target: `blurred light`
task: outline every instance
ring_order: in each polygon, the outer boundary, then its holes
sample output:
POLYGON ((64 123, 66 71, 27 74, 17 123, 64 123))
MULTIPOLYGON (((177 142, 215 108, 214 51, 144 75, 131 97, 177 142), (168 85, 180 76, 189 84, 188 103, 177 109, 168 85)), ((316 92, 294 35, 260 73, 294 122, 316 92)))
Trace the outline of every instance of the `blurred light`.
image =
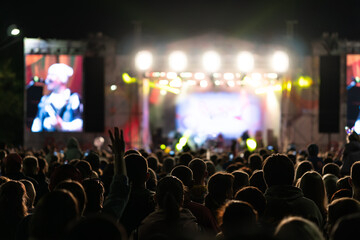
POLYGON ((39 81, 39 77, 38 76, 34 76, 33 79, 36 83, 37 82, 39 81))
MULTIPOLYGON (((252 73, 251 76, 251 81, 248 82, 251 86, 256 87, 260 86, 261 85, 262 75, 259 73, 252 73)), ((249 79, 245 80, 248 81, 248 80, 249 79)))
POLYGON ((167 93, 168 92, 164 89, 161 89, 160 91, 160 95, 165 96, 167 93))
POLYGON ((288 70, 289 64, 289 59, 288 55, 284 52, 280 51, 276 51, 278 52, 275 52, 272 58, 272 66, 275 71, 280 72, 284 72, 288 70))
POLYGON ((201 80, 200 82, 200 86, 204 88, 208 86, 208 81, 206 80, 201 80))
POLYGON ((286 85, 287 92, 288 90, 290 93, 292 86, 292 85, 291 81, 288 81, 286 85))
POLYGON ((224 79, 227 80, 233 80, 235 77, 233 73, 224 73, 224 79))
POLYGON ((196 85, 196 81, 194 80, 188 80, 187 79, 186 84, 190 86, 195 86, 196 85))
POLYGON ((300 87, 305 88, 307 88, 311 86, 312 84, 312 79, 310 77, 306 76, 300 76, 298 79, 298 83, 300 87))
POLYGON ((163 79, 159 80, 158 84, 159 82, 159 85, 168 85, 169 83, 170 82, 166 79, 163 79))
POLYGON ((252 73, 251 76, 252 79, 256 81, 260 81, 262 78, 262 77, 261 73, 252 73))
POLYGON ((181 74, 180 72, 180 77, 184 78, 188 78, 192 77, 192 73, 190 72, 182 72, 181 74))
POLYGON ((194 79, 201 80, 205 78, 205 74, 201 72, 197 72, 199 73, 195 73, 194 77, 196 78, 194 79))
POLYGON ((150 76, 153 77, 161 77, 162 73, 161 75, 161 72, 151 72, 150 76))
POLYGON ((19 34, 20 32, 21 31, 17 28, 15 28, 11 30, 11 35, 15 36, 19 34))
POLYGON ((172 53, 171 53, 169 57, 169 64, 171 69, 175 71, 183 71, 187 66, 187 59, 186 54, 180 51, 176 51, 172 53))
POLYGON ((168 79, 175 79, 177 77, 177 73, 175 72, 168 72, 166 75, 168 79))
POLYGON ((136 78, 134 78, 130 77, 128 73, 123 73, 122 76, 124 82, 128 84, 135 82, 136 82, 136 78))
POLYGON ((235 81, 231 80, 229 81, 227 81, 228 86, 230 87, 234 87, 235 85, 235 81))
POLYGON ((151 66, 153 61, 153 57, 151 53, 148 51, 141 51, 136 54, 135 61, 136 67, 140 70, 145 71, 143 70, 148 70, 151 66))
POLYGON ((176 150, 181 151, 183 147, 180 143, 177 143, 175 146, 176 150))
POLYGON ((239 53, 239 54, 237 57, 237 66, 239 70, 243 72, 247 72, 251 71, 254 67, 254 59, 253 55, 249 52, 244 51, 244 52, 239 53))
POLYGON ((221 81, 220 80, 216 80, 215 79, 214 84, 217 86, 221 85, 221 81))
POLYGON ((217 71, 220 67, 221 63, 221 60, 219 54, 214 51, 208 51, 203 55, 202 62, 203 60, 203 65, 206 71, 213 72, 217 71))
POLYGON ((176 78, 171 81, 170 81, 169 85, 171 86, 169 87, 181 87, 182 85, 182 79, 178 77, 176 78))
POLYGON ((160 149, 165 150, 166 149, 166 145, 165 144, 161 144, 160 147, 160 149))
POLYGON ((248 150, 253 151, 256 149, 257 145, 256 140, 252 138, 248 138, 246 141, 246 143, 248 150))
POLYGON ((216 78, 220 78, 221 77, 221 73, 213 73, 213 77, 216 78))
POLYGON ((16 36, 20 34, 20 29, 14 24, 10 25, 7 29, 7 32, 8 36, 16 36))
POLYGON ((111 91, 115 91, 117 88, 117 86, 115 85, 111 85, 110 88, 111 91))
POLYGON ((171 87, 166 85, 162 85, 156 84, 153 82, 149 82, 149 86, 153 88, 155 88, 176 94, 179 94, 180 93, 180 89, 171 87))
POLYGON ((278 78, 278 74, 276 73, 267 73, 266 76, 271 79, 277 79, 278 78))

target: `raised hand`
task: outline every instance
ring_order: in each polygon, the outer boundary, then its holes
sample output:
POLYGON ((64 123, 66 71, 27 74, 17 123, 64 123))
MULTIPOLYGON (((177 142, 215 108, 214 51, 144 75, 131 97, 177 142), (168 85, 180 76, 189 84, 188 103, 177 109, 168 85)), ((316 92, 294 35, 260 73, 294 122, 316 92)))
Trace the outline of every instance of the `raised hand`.
POLYGON ((114 135, 109 129, 109 134, 111 142, 112 143, 108 145, 111 149, 114 156, 114 174, 122 174, 126 175, 126 169, 125 164, 123 158, 124 158, 125 148, 125 143, 123 135, 123 130, 119 131, 119 127, 114 127, 114 135))

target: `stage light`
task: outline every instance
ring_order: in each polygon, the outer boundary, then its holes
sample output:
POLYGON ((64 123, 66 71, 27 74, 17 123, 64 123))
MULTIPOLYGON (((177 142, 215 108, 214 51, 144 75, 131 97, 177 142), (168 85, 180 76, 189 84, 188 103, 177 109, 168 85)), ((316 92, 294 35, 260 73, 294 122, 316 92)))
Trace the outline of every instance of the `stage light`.
POLYGON ((216 86, 220 86, 221 85, 221 81, 219 80, 215 80, 214 83, 216 86))
POLYGON ((219 54, 214 51, 209 51, 204 54, 202 59, 203 63, 203 65, 206 71, 210 72, 214 72, 218 70, 219 69, 221 64, 221 60, 219 54))
MULTIPOLYGON (((256 87, 260 86, 261 84, 262 77, 261 73, 252 73, 251 76, 251 81, 249 83, 251 86, 256 87)), ((247 80, 248 82, 248 79, 247 80)))
POLYGON ((128 73, 123 73, 122 76, 124 82, 128 84, 136 82, 136 78, 134 78, 130 77, 128 73))
POLYGON ((165 150, 166 149, 166 145, 165 144, 161 144, 160 147, 160 149, 165 150))
POLYGON ((298 85, 302 88, 307 88, 311 86, 312 84, 312 79, 310 77, 306 76, 302 76, 298 78, 298 85))
POLYGON ((186 81, 186 84, 189 86, 195 86, 196 85, 196 81, 194 80, 189 79, 189 80, 186 81))
POLYGON ((171 81, 170 81, 169 85, 171 86, 169 87, 178 87, 178 88, 182 86, 182 79, 178 77, 176 78, 171 81))
POLYGON ((221 73, 213 73, 213 77, 216 78, 221 78, 221 73))
POLYGON ((244 72, 248 72, 252 70, 253 70, 254 66, 254 58, 252 54, 249 52, 245 51, 240 53, 239 53, 237 57, 237 66, 240 71, 244 72))
POLYGON ((233 73, 224 73, 224 79, 227 80, 234 80, 235 77, 233 73))
POLYGON ((115 91, 117 88, 117 86, 115 85, 111 85, 110 88, 111 91, 115 91))
POLYGON ((180 77, 183 78, 191 78, 192 77, 192 73, 190 72, 182 72, 181 74, 180 72, 180 77))
POLYGON ((135 59, 135 64, 138 69, 144 71, 150 69, 151 66, 153 61, 153 57, 151 53, 152 52, 146 51, 141 51, 137 53, 135 59))
POLYGON ((180 51, 175 51, 169 55, 169 64, 171 69, 175 71, 183 71, 187 66, 187 59, 186 54, 180 51))
POLYGON ((278 78, 278 74, 276 73, 268 73, 266 74, 267 78, 272 79, 277 79, 278 78))
POLYGON ((227 85, 230 87, 234 87, 235 85, 235 81, 231 80, 229 81, 227 81, 227 85))
POLYGON ((177 77, 177 73, 175 72, 167 72, 166 76, 167 76, 168 79, 175 79, 177 77))
POLYGON ((292 85, 291 81, 288 81, 286 84, 286 89, 289 93, 291 91, 292 85))
POLYGON ((288 70, 289 64, 289 59, 288 55, 284 52, 280 51, 276 51, 272 57, 272 65, 273 69, 277 72, 284 72, 288 70))
POLYGON ((167 93, 167 91, 163 89, 160 90, 160 95, 165 96, 167 93))
POLYGON ((256 140, 252 138, 248 138, 246 141, 246 144, 249 151, 254 151, 256 149, 257 145, 256 140))
POLYGON ((195 73, 194 77, 196 78, 194 79, 201 80, 205 78, 205 74, 201 72, 196 72, 198 73, 195 73))
POLYGON ((161 85, 168 85, 169 83, 170 82, 166 79, 163 79, 159 80, 158 84, 161 85))
POLYGON ((204 88, 206 88, 208 85, 208 81, 206 80, 201 80, 200 82, 200 86, 204 88))
POLYGON ((8 36, 16 36, 20 34, 20 29, 14 24, 10 25, 7 29, 7 32, 8 36))

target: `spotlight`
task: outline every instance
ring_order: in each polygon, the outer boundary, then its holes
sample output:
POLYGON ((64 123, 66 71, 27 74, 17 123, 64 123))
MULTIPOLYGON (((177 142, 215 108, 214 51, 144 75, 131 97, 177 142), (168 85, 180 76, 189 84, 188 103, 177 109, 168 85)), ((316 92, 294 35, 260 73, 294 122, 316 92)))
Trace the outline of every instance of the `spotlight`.
POLYGON ((151 53, 152 52, 146 51, 141 51, 137 53, 135 59, 135 64, 138 69, 143 71, 148 70, 151 66, 153 61, 153 57, 151 53))
POLYGON ((16 36, 20 34, 20 29, 14 24, 13 24, 9 26, 7 30, 8 37, 9 36, 16 36))
POLYGON ((272 59, 272 65, 273 69, 277 72, 284 72, 288 70, 289 64, 289 58, 287 54, 287 53, 280 51, 276 51, 273 56, 272 59))
POLYGON ((220 67, 221 63, 221 61, 220 57, 218 53, 214 51, 209 51, 204 54, 202 59, 203 61, 203 65, 206 71, 207 70, 209 72, 213 72, 217 71, 220 67))
POLYGON ((240 53, 239 53, 237 57, 237 66, 240 71, 245 72, 250 72, 254 67, 254 58, 252 54, 249 52, 245 51, 240 53))
POLYGON ((201 80, 200 82, 200 86, 204 88, 206 88, 208 85, 208 81, 206 80, 201 80))
POLYGON ((176 51, 172 53, 171 53, 169 57, 169 64, 171 69, 175 71, 182 71, 186 68, 187 64, 187 59, 186 54, 180 51, 176 51))

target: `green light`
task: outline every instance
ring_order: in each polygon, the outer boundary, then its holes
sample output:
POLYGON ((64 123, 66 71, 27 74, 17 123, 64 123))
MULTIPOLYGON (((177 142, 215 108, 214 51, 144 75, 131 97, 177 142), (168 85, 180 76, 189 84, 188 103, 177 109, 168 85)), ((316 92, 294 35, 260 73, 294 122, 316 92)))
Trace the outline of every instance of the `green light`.
POLYGON ((37 82, 39 81, 39 77, 38 76, 34 76, 33 79, 36 83, 37 82))
POLYGON ((248 138, 246 141, 246 144, 248 148, 248 150, 253 151, 256 149, 257 145, 256 141, 254 141, 256 140, 252 138, 248 138))
POLYGON ((166 149, 166 145, 165 144, 161 144, 160 147, 163 151, 164 150, 166 149))

